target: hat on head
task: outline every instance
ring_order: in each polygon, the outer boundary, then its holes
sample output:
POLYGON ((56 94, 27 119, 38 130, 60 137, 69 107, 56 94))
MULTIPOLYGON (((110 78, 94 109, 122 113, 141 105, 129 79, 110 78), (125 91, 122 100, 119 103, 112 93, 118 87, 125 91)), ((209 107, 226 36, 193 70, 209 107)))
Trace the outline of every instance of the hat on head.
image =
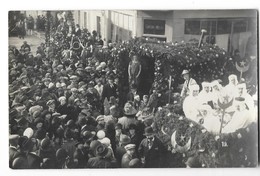
POLYGON ((56 84, 56 88, 60 88, 61 87, 61 83, 57 82, 56 84))
POLYGON ((59 97, 58 101, 59 99, 59 102, 66 100, 66 97, 64 96, 60 96, 62 97, 59 97))
POLYGON ((70 80, 76 80, 78 77, 76 75, 72 75, 71 77, 70 75, 70 80))
POLYGON ((29 169, 29 167, 28 162, 26 157, 18 156, 20 157, 15 158, 12 163, 12 168, 15 169, 29 169))
POLYGON ((97 140, 93 140, 92 142, 91 140, 90 146, 90 150, 94 152, 95 152, 97 146, 101 145, 101 142, 97 140))
POLYGON ((121 144, 126 145, 130 143, 131 141, 130 137, 124 134, 121 134, 120 137, 120 143, 123 143, 121 144))
POLYGON ((58 161, 65 160, 67 158, 68 154, 65 149, 61 148, 59 148, 56 152, 56 158, 58 161))
POLYGON ((77 92, 79 90, 77 88, 73 88, 72 87, 71 92, 77 92))
POLYGON ((129 167, 132 168, 141 168, 141 164, 142 166, 140 159, 136 158, 132 159, 129 163, 129 167))
POLYGON ((149 108, 144 108, 141 112, 140 117, 139 115, 137 119, 139 120, 143 120, 153 118, 153 114, 150 112, 149 108))
POLYGON ((231 76, 230 74, 228 78, 229 80, 229 81, 233 79, 237 80, 237 76, 233 74, 231 74, 231 76))
POLYGON ((198 90, 199 92, 200 89, 199 85, 195 84, 190 86, 190 90, 191 92, 195 90, 198 90))
POLYGON ((131 102, 127 102, 124 107, 123 112, 125 115, 130 115, 128 116, 135 115, 137 112, 137 110, 136 110, 131 102))
POLYGON ((136 145, 134 144, 127 144, 124 148, 127 150, 135 149, 136 145))
POLYGON ((89 131, 83 131, 82 136, 83 136, 83 140, 84 139, 87 141, 93 140, 92 139, 95 135, 89 131))
POLYGON ((137 129, 137 125, 135 124, 130 124, 129 126, 129 130, 132 129, 136 130, 137 129))
POLYGON ((183 70, 182 73, 182 75, 189 74, 189 71, 187 70, 183 70))
POLYGON ((15 145, 13 146, 17 145, 20 137, 18 134, 11 134, 13 135, 9 135, 9 141, 10 145, 15 145))
POLYGON ((105 146, 110 146, 111 144, 111 140, 109 138, 105 137, 103 139, 99 140, 101 143, 107 145, 105 146))
POLYGON ((144 131, 144 135, 147 136, 155 134, 155 133, 152 127, 148 126, 150 127, 146 127, 144 131))
POLYGON ((51 143, 49 138, 45 138, 41 141, 40 146, 40 148, 44 150, 45 150, 49 147, 51 143))
POLYGON ((103 157, 107 155, 108 153, 108 149, 106 145, 102 144, 100 144, 100 145, 96 147, 96 155, 99 156, 103 157))
POLYGON ((47 101, 46 105, 49 106, 52 104, 55 104, 55 100, 50 100, 48 101, 47 101))
POLYGON ((32 137, 34 133, 33 129, 29 127, 30 128, 25 129, 24 134, 23 132, 23 136, 25 136, 29 138, 31 138, 32 137))
POLYGON ((97 133, 98 140, 99 139, 103 139, 106 135, 104 131, 105 130, 99 130, 97 133))
POLYGON ((100 115, 98 116, 97 116, 96 120, 97 122, 103 120, 104 120, 104 115, 100 115))
POLYGON ((122 129, 122 124, 118 123, 116 124, 115 125, 115 130, 120 129, 122 129))
POLYGON ((201 83, 202 87, 210 87, 211 84, 208 82, 203 82, 201 83))

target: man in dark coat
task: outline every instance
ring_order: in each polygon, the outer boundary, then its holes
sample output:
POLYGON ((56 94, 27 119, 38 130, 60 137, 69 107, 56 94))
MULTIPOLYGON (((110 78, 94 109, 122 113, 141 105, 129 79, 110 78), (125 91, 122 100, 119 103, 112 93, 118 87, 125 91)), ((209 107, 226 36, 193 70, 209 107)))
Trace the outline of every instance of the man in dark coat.
POLYGON ((117 87, 114 83, 113 77, 112 76, 108 78, 108 84, 105 85, 103 91, 103 101, 106 97, 108 101, 109 100, 111 96, 117 97, 117 87))
POLYGON ((96 151, 97 156, 89 159, 87 164, 87 168, 115 168, 116 166, 116 164, 111 161, 111 159, 106 157, 106 156, 108 153, 108 148, 103 144, 99 144, 101 145, 97 146, 96 151))
POLYGON ((142 140, 139 146, 138 151, 139 155, 141 158, 145 168, 158 168, 163 167, 163 158, 165 157, 166 149, 163 145, 161 141, 156 137, 152 127, 151 128, 150 126, 145 128, 145 133, 143 134, 147 137, 146 138, 142 140))
POLYGON ((14 159, 18 157, 20 153, 18 150, 18 141, 20 137, 19 135, 15 134, 14 135, 10 135, 9 138, 9 146, 10 144, 9 149, 9 167, 12 168, 12 164, 14 160, 14 159))

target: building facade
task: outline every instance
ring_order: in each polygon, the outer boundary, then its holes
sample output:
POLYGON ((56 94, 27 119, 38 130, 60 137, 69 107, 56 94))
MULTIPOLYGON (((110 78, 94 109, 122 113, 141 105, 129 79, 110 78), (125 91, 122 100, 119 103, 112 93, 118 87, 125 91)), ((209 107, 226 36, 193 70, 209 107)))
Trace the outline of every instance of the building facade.
POLYGON ((241 56, 245 55, 246 45, 248 40, 251 36, 256 34, 257 26, 257 10, 93 10, 91 11, 74 11, 75 23, 79 23, 81 27, 87 28, 90 31, 96 30, 101 35, 105 42, 110 41, 128 40, 132 37, 145 37, 156 38, 159 40, 169 42, 180 42, 182 41, 187 42, 192 39, 196 39, 199 40, 202 29, 208 30, 203 40, 205 41, 218 44, 222 48, 232 53, 236 50, 240 51, 241 56))

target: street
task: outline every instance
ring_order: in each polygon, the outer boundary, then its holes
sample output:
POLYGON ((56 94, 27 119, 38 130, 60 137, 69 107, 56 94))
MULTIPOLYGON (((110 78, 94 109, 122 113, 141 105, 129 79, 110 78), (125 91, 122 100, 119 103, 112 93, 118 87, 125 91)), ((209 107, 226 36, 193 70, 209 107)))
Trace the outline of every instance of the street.
POLYGON ((34 55, 36 51, 38 46, 43 42, 44 42, 44 38, 42 36, 44 35, 36 33, 35 34, 30 36, 26 35, 24 39, 20 39, 17 37, 9 37, 9 45, 13 45, 14 46, 19 50, 24 41, 28 41, 27 42, 30 46, 31 47, 31 51, 34 55))

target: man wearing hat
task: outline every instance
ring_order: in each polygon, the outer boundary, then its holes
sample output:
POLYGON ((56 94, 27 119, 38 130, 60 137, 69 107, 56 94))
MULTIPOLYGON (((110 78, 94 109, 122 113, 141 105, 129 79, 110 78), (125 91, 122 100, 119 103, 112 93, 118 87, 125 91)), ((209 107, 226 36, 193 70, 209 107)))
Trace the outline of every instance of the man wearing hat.
POLYGON ((123 158, 123 156, 126 152, 125 146, 131 142, 131 141, 130 137, 124 134, 121 134, 120 136, 119 147, 116 148, 115 156, 117 160, 119 166, 121 166, 122 156, 123 158))
POLYGON ((20 136, 16 134, 12 134, 14 135, 9 135, 9 165, 10 169, 12 166, 12 162, 13 164, 14 159, 18 157, 20 153, 18 149, 18 143, 20 136))
POLYGON ((166 149, 161 141, 156 137, 152 127, 147 127, 146 126, 144 136, 145 134, 146 138, 142 140, 139 146, 138 151, 139 155, 141 158, 145 168, 158 168, 163 167, 163 161, 165 157, 166 151, 166 149))
POLYGON ((183 85, 183 87, 181 93, 181 97, 185 98, 188 94, 189 96, 190 90, 190 86, 196 84, 197 84, 195 80, 194 79, 190 77, 190 74, 188 70, 183 70, 182 75, 185 81, 183 85))
POLYGON ((101 144, 97 146, 95 152, 97 156, 89 159, 87 164, 87 168, 115 168, 116 166, 114 162, 112 162, 110 158, 105 156, 109 153, 107 152, 109 152, 107 146, 105 144, 101 144))
POLYGON ((108 101, 110 97, 113 96, 117 98, 118 97, 117 94, 117 87, 114 83, 114 80, 112 76, 111 75, 108 79, 108 84, 105 85, 103 89, 103 101, 106 97, 108 101))
POLYGON ((129 144, 125 146, 126 153, 123 155, 121 163, 121 167, 124 168, 129 168, 129 164, 131 160, 135 158, 134 153, 135 155, 135 151, 136 145, 134 144, 129 144))
POLYGON ((124 116, 120 118, 119 117, 118 123, 122 124, 122 127, 123 131, 128 129, 130 124, 137 124, 137 120, 136 120, 135 116, 137 112, 137 111, 134 107, 132 102, 127 102, 124 107, 124 116))

